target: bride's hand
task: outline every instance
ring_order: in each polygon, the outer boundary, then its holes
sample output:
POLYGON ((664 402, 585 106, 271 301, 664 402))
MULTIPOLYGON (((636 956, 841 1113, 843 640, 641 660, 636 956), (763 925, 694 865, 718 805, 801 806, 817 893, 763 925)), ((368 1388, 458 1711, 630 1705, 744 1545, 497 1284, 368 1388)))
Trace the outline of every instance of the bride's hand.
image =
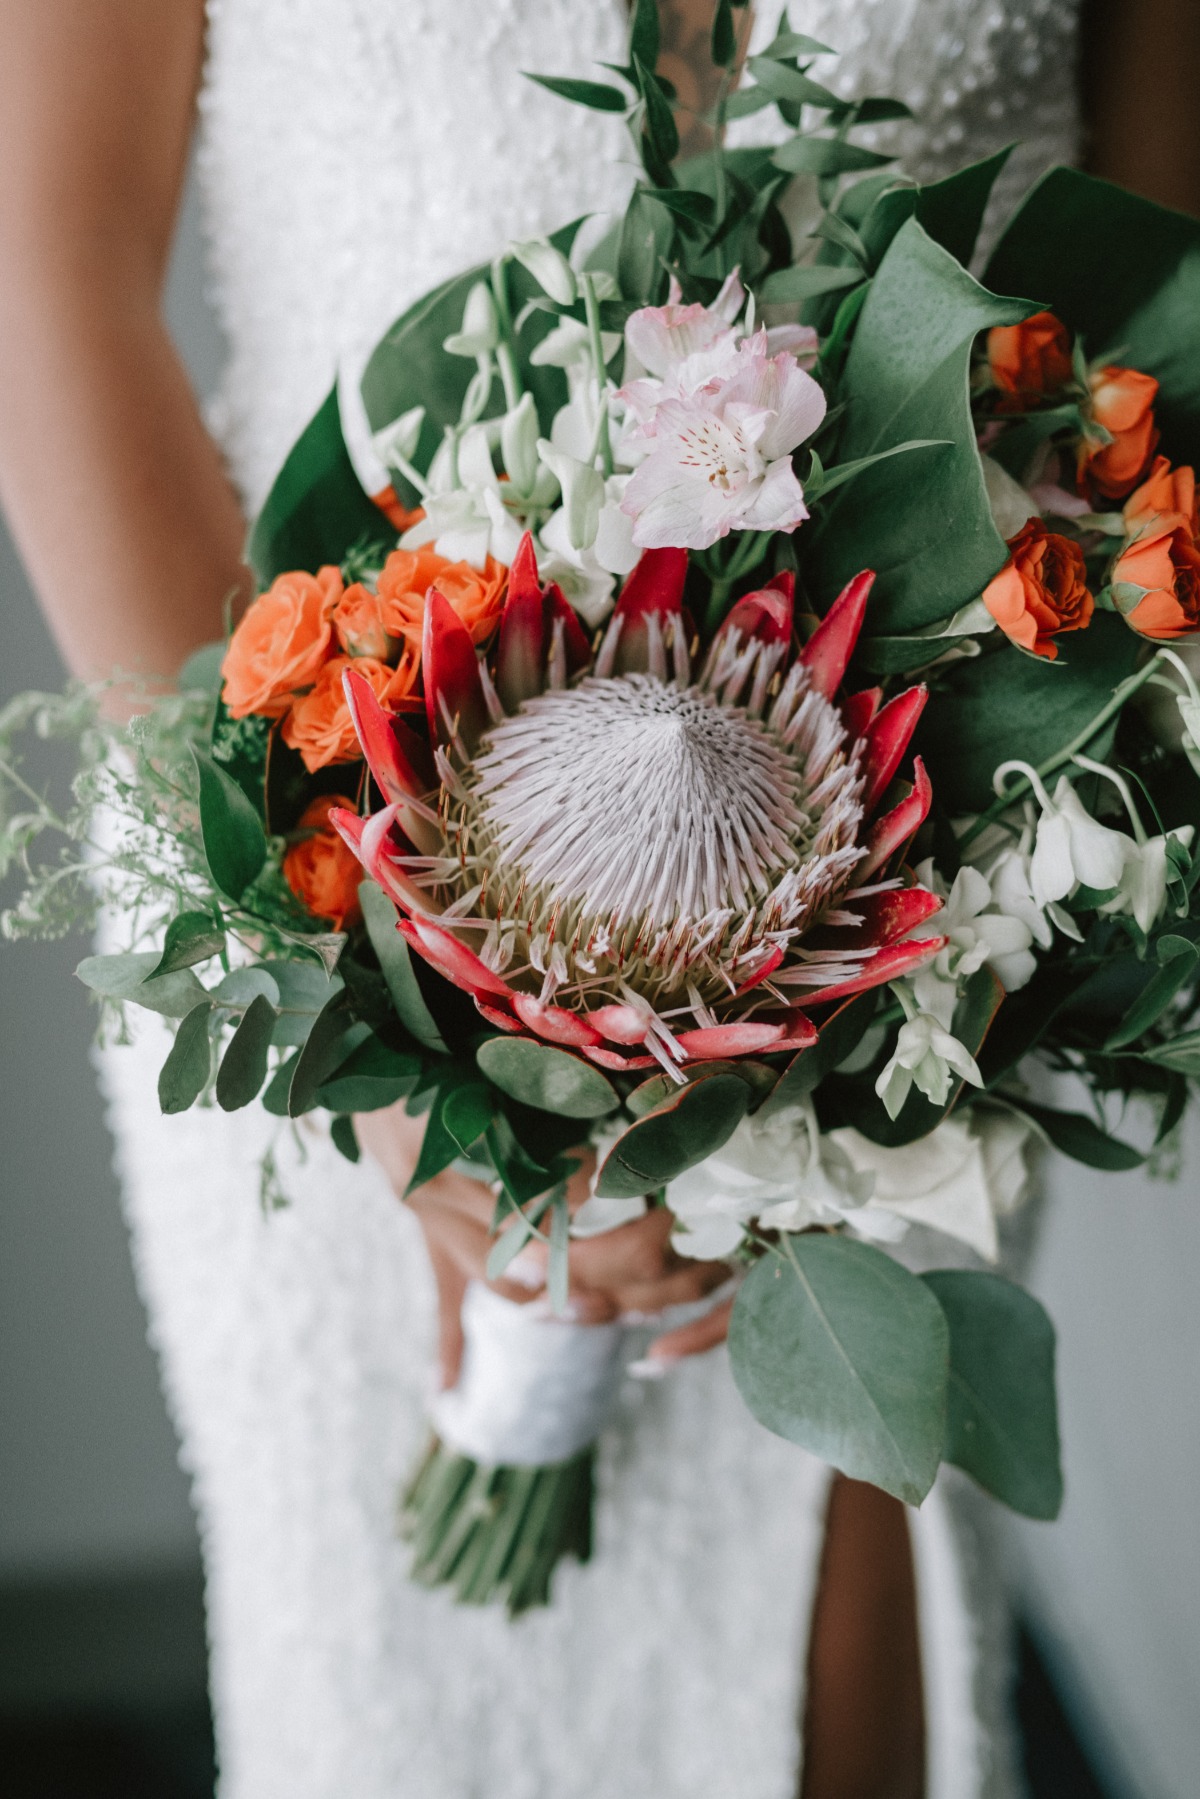
MULTIPOLYGON (((572 1241, 569 1251, 569 1315, 578 1322, 601 1323, 625 1313, 655 1314, 673 1305, 698 1301, 726 1281, 729 1270, 722 1262, 699 1262, 678 1256, 670 1245, 671 1213, 657 1207, 638 1220, 598 1236, 572 1241)), ((485 1280, 495 1202, 492 1192, 483 1184, 447 1168, 406 1199, 422 1225, 436 1281, 439 1305, 439 1358, 443 1385, 455 1383, 461 1352, 460 1306, 468 1280, 485 1280)), ((408 1117, 402 1104, 357 1117, 356 1129, 363 1147, 379 1162, 398 1196, 403 1199, 420 1151, 427 1119, 408 1117)), ((652 1347, 651 1354, 667 1360, 708 1349, 724 1338, 729 1309, 727 1304, 696 1324, 667 1334, 652 1347)), ((516 1258, 507 1277, 488 1283, 505 1296, 523 1304, 539 1296, 544 1289, 545 1249, 535 1240, 516 1258)), ((574 1211, 587 1196, 594 1161, 584 1160, 568 1185, 568 1203, 574 1211)))

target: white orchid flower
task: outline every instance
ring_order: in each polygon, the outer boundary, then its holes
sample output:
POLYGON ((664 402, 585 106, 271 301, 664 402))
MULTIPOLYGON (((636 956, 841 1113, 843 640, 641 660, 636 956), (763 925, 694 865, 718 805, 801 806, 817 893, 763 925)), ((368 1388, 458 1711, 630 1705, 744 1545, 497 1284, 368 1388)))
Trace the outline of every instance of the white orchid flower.
POLYGON ((410 462, 417 449, 426 414, 425 406, 417 406, 407 410, 391 423, 373 435, 374 449, 386 468, 398 467, 404 470, 404 465, 410 462))
POLYGON ((938 928, 950 941, 934 960, 913 977, 912 986, 920 1010, 932 1013, 949 1029, 960 982, 986 964, 992 968, 1009 993, 1025 986, 1037 968, 1032 952, 1033 932, 1021 917, 1008 914, 999 906, 991 883, 979 870, 965 865, 959 872, 948 894, 930 858, 915 871, 921 884, 945 896, 944 908, 938 916, 938 928))
POLYGON ((1118 887, 1125 865, 1129 837, 1098 822, 1083 806, 1068 776, 1061 776, 1051 799, 1036 769, 1016 758, 1001 765, 993 776, 997 792, 1003 794, 1005 776, 1016 771, 1028 779, 1041 809, 1029 871, 1033 899, 1041 909, 1066 898, 1081 884, 1098 891, 1110 891, 1118 887))
POLYGON ((496 349, 500 340, 499 321, 493 294, 487 283, 480 281, 473 285, 467 296, 461 329, 444 340, 443 349, 449 354, 472 358, 488 355, 496 349))
POLYGON ((932 1014, 917 1010, 900 983, 893 983, 893 991, 897 993, 908 1015, 899 1032, 895 1051, 877 1079, 875 1090, 892 1119, 898 1116, 914 1085, 935 1105, 942 1106, 948 1099, 955 1075, 982 1088, 983 1080, 974 1059, 964 1045, 932 1014))
POLYGON ((552 300, 563 306, 573 305, 577 296, 576 274, 566 257, 544 237, 510 244, 509 252, 533 277, 552 300))
POLYGON ((555 447, 549 440, 538 439, 537 454, 556 479, 561 489, 566 533, 571 548, 577 552, 591 549, 595 542, 605 495, 605 478, 592 464, 555 447))
MULTIPOLYGON (((583 321, 565 317, 530 351, 529 360, 534 367, 548 366, 561 368, 569 372, 579 367, 591 367, 591 335, 583 321)), ((621 338, 618 333, 601 332, 602 354, 607 365, 620 346, 621 338)))
POLYGON ((539 475, 539 426, 535 404, 531 394, 525 393, 517 405, 504 415, 501 427, 501 452, 504 471, 518 493, 524 496, 533 494, 539 475))

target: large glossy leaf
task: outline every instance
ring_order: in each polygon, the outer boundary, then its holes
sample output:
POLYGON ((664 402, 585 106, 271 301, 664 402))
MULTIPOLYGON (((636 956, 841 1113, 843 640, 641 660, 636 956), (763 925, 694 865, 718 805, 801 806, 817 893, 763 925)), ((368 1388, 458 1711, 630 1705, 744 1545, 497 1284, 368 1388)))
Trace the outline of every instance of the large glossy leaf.
MULTIPOLYGON (((1097 614, 1089 628, 1062 641, 1060 657, 1053 663, 1025 655, 1001 641, 982 655, 950 669, 919 726, 915 746, 927 763, 938 809, 950 813, 978 813, 994 800, 992 776, 1001 762, 1018 756, 1038 767, 1079 735, 1106 704, 1114 688, 1131 673, 1141 652, 1141 642, 1115 614, 1097 614)), ((1108 742, 1098 739, 1089 753, 1103 756, 1108 742)))
POLYGON ((200 817, 205 856, 212 876, 219 890, 236 903, 259 873, 266 858, 267 843, 260 818, 244 792, 208 754, 192 748, 198 773, 200 817))
POLYGON ((908 218, 915 217, 928 234, 966 267, 973 256, 982 220, 995 182, 1011 154, 1011 146, 968 166, 943 180, 919 187, 895 185, 880 196, 864 220, 862 234, 873 261, 879 258, 908 218))
POLYGON ((836 460, 853 461, 913 440, 947 440, 948 448, 923 450, 918 463, 907 457, 879 462, 834 496, 805 534, 806 576, 813 595, 833 596, 864 566, 877 570, 869 623, 874 634, 913 631, 947 617, 975 598, 1005 561, 1006 547, 992 521, 970 415, 968 380, 971 346, 977 333, 994 325, 1016 323, 1033 309, 1024 301, 999 298, 981 287, 914 219, 903 226, 883 259, 861 313, 837 393, 848 407, 836 460))
POLYGON ((1052 1323, 1039 1303, 1029 1294, 992 1272, 936 1271, 922 1277, 942 1308, 949 1328, 950 1362, 945 1459, 963 1468, 989 1492, 1022 1515, 1047 1520, 1057 1517, 1063 1497, 1055 1385, 1055 1338, 1052 1323))
POLYGON ((246 554, 260 584, 265 587, 280 573, 295 569, 317 570, 323 564, 340 562, 349 548, 363 538, 385 541, 390 527, 363 490, 345 445, 341 426, 337 388, 333 388, 291 450, 250 533, 246 554))
POLYGON ((408 944, 397 928, 396 909, 376 882, 368 880, 360 884, 358 893, 368 934, 379 961, 388 991, 400 1020, 413 1038, 427 1049, 438 1054, 448 1053, 444 1039, 425 1001, 413 970, 408 944))
POLYGON ((503 1092, 526 1105, 572 1118, 587 1119, 605 1116, 617 1109, 618 1095, 601 1072, 578 1057, 528 1039, 510 1036, 498 1036, 487 1039, 477 1051, 477 1062, 482 1072, 503 1092))
POLYGON ((1174 460, 1196 463, 1200 450, 1200 222, 1072 169, 1056 168, 1031 191, 993 252, 985 277, 990 285, 1031 295, 1082 334, 1087 357, 1107 355, 1158 378, 1163 388, 1155 412, 1163 432, 1163 450, 1174 460))
POLYGON ((748 1083, 735 1074, 723 1072, 699 1076, 674 1092, 635 1122, 613 1146, 599 1173, 595 1192, 602 1197, 634 1197, 658 1189, 678 1174, 700 1162, 727 1141, 748 1110, 754 1093, 748 1083))
POLYGON ((944 1444, 949 1333, 943 1311, 927 1287, 895 1261, 872 1247, 836 1235, 784 1236, 779 1254, 769 1254, 756 1265, 740 1290, 731 1319, 729 1345, 734 1378, 751 1412, 769 1429, 809 1450, 851 1477, 869 1481, 909 1503, 919 1504, 933 1483, 944 1444))

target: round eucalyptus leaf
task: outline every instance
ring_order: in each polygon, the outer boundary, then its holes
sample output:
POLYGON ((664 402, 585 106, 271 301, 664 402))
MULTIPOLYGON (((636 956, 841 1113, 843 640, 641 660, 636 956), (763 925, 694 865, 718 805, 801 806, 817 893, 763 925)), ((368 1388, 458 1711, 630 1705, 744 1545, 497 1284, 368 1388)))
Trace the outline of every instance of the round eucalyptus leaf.
POLYGON ((753 1097, 752 1087, 736 1073, 720 1072, 700 1076, 675 1090, 636 1121, 611 1148, 597 1179, 596 1192, 599 1197, 630 1198, 652 1191, 707 1157, 728 1140, 745 1115, 753 1097))
POLYGON ((482 1072, 505 1094, 535 1108, 573 1118, 587 1119, 603 1117, 615 1110, 620 1100, 603 1073, 583 1060, 558 1049, 513 1036, 497 1036, 484 1041, 475 1057, 482 1072))
POLYGON ((202 1093, 210 1077, 212 1062, 212 1041, 208 1027, 213 1008, 207 998, 190 1010, 181 1022, 171 1049, 159 1075, 158 1092, 161 1110, 165 1114, 180 1113, 190 1108, 202 1093))
POLYGON ((266 1078, 269 1051, 276 1014, 268 998, 260 993, 252 998, 227 1047, 218 1070, 215 1091, 218 1104, 225 1111, 237 1110, 251 1103, 258 1095, 266 1078))

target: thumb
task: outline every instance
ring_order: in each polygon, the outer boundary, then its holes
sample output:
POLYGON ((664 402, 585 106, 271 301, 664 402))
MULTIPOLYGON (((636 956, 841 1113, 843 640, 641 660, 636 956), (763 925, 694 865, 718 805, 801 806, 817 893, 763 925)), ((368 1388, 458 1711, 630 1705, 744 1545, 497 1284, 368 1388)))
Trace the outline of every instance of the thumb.
POLYGON ((428 1248, 435 1279, 438 1304, 438 1364, 440 1389, 444 1391, 455 1386, 460 1370, 464 1343, 461 1316, 461 1308, 467 1285, 467 1277, 456 1261, 438 1244, 429 1241, 428 1248))

